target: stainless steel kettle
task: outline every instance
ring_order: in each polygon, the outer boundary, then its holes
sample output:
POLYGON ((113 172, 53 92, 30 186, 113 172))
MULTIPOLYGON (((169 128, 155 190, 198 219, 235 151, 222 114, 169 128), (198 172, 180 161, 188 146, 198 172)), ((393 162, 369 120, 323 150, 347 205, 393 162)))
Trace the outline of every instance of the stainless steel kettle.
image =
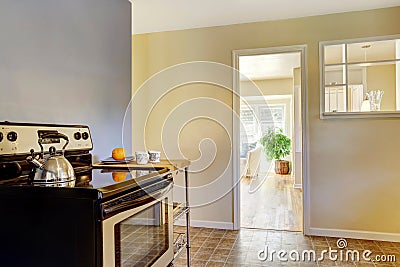
POLYGON ((26 160, 31 163, 36 167, 35 174, 32 182, 40 184, 66 184, 66 186, 73 186, 76 179, 75 174, 73 168, 71 164, 64 156, 65 149, 69 142, 68 138, 66 135, 59 133, 48 133, 43 135, 39 138, 38 142, 41 149, 41 155, 35 157, 33 150, 31 150, 31 156, 28 156, 26 160), (44 158, 43 147, 42 143, 45 139, 49 139, 52 138, 60 138, 65 140, 66 142, 63 147, 61 153, 57 153, 55 147, 51 146, 49 150, 50 153, 48 157, 44 158))

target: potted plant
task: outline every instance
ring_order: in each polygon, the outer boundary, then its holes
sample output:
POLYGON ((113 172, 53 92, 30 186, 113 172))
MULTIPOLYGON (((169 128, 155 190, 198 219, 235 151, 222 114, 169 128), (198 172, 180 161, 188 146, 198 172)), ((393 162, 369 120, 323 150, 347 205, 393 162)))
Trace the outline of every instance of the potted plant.
POLYGON ((264 136, 260 140, 261 145, 264 147, 264 150, 268 159, 275 159, 275 174, 289 174, 290 171, 289 162, 283 158, 290 154, 291 150, 291 140, 283 133, 282 129, 274 130, 269 128, 264 136))

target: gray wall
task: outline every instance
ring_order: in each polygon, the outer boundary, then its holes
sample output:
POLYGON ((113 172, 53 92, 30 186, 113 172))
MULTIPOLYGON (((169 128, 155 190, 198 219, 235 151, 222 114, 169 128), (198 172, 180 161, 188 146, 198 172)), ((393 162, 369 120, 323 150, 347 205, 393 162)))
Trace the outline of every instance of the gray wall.
POLYGON ((131 146, 131 116, 128 110, 128 117, 124 122, 129 124, 122 130, 123 120, 131 95, 131 3, 126 0, 0 0, 0 121, 35 122, 74 124, 86 124, 90 127, 94 144, 93 154, 98 158, 109 156, 113 147, 124 145, 130 152, 131 146), (127 137, 122 142, 122 133, 127 137))

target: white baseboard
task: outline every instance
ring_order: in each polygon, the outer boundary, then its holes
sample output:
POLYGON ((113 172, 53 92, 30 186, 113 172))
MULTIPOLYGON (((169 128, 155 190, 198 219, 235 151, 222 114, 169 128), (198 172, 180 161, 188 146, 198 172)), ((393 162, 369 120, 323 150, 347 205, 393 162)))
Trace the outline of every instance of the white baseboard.
POLYGON ((333 237, 348 238, 360 239, 375 240, 381 241, 400 242, 400 233, 386 233, 380 232, 362 231, 350 230, 336 229, 314 228, 310 227, 308 232, 310 235, 323 236, 333 237))
MULTIPOLYGON (((233 223, 229 222, 222 222, 210 221, 194 220, 190 220, 190 226, 193 227, 198 227, 209 228, 220 229, 233 230, 233 223)), ((183 226, 187 225, 186 224, 185 219, 183 219, 175 222, 174 225, 183 226)))
POLYGON ((293 188, 298 189, 302 189, 302 184, 295 184, 294 183, 293 188))

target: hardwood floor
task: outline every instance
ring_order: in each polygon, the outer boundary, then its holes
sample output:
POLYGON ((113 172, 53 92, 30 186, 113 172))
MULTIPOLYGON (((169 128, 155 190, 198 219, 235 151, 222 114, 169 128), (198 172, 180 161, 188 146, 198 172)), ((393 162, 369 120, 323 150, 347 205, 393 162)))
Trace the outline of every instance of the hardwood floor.
POLYGON ((293 189, 293 179, 288 175, 279 175, 272 173, 260 174, 258 178, 254 179, 246 178, 242 178, 241 185, 241 227, 252 228, 280 230, 295 231, 302 231, 303 227, 302 222, 302 194, 300 189, 293 189))

